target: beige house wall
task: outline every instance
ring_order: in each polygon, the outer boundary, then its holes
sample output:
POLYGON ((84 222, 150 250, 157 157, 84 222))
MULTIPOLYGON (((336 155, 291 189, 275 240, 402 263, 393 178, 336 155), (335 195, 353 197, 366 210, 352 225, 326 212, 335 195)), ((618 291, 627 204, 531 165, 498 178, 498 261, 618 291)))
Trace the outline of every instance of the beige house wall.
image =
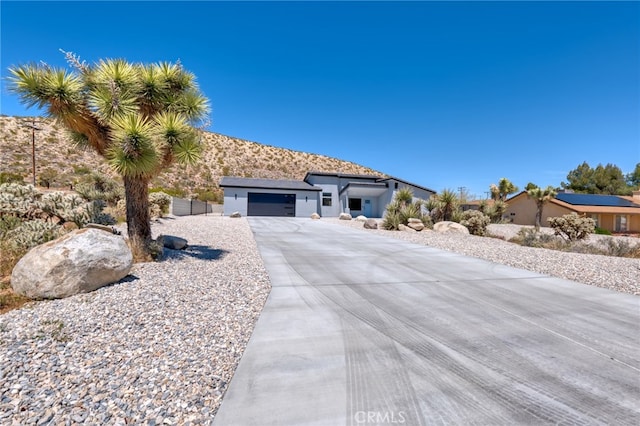
POLYGON ((613 231, 614 227, 614 215, 610 214, 600 214, 599 217, 600 220, 599 227, 606 230, 613 231))
MULTIPOLYGON (((506 212, 506 216, 515 224, 522 225, 535 225, 535 219, 537 211, 536 202, 532 199, 523 194, 514 198, 507 203, 508 205, 506 212)), ((546 203, 543 208, 541 226, 545 227, 549 226, 548 221, 548 217, 556 217, 571 213, 571 210, 555 204, 550 203, 546 203)))
MULTIPOLYGON (((529 198, 525 195, 515 197, 507 203, 506 217, 510 219, 514 224, 523 225, 535 225, 535 217, 537 208, 534 200, 529 198)), ((546 203, 543 209, 541 226, 549 227, 548 218, 553 217, 557 217, 574 212, 570 209, 553 203, 546 203)), ((610 213, 599 213, 599 227, 614 232, 616 214, 610 213)), ((627 215, 628 221, 627 223, 629 232, 640 232, 640 215, 627 215)), ((592 214, 581 214, 588 217, 592 217, 592 214)))

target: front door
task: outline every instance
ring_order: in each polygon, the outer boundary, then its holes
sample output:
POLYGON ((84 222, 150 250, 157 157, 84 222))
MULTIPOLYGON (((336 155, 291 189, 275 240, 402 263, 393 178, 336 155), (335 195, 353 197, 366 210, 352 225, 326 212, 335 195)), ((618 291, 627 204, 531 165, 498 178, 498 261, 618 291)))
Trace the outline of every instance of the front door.
POLYGON ((372 213, 372 204, 370 199, 365 199, 364 202, 364 206, 363 213, 367 218, 371 217, 372 213))

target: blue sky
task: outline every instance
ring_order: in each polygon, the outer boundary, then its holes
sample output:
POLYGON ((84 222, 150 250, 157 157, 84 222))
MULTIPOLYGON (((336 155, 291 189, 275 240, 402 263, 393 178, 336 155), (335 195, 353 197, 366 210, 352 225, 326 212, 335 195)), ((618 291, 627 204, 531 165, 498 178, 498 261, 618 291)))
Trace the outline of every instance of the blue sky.
MULTIPOLYGON (((614 163, 629 173, 640 160, 640 2, 201 2, 17 2, 1 1, 1 41, 0 69, 4 79, 10 65, 42 61, 55 65, 66 65, 60 49, 75 52, 90 63, 109 56, 144 62, 180 60, 197 78, 212 107, 212 131, 266 144, 341 158, 435 189, 466 187, 471 193, 483 198, 490 184, 505 176, 522 188, 530 181, 542 186, 559 185, 570 171, 585 160, 592 165, 614 163)), ((10 115, 40 115, 37 109, 25 110, 2 81, 0 113, 10 115)))

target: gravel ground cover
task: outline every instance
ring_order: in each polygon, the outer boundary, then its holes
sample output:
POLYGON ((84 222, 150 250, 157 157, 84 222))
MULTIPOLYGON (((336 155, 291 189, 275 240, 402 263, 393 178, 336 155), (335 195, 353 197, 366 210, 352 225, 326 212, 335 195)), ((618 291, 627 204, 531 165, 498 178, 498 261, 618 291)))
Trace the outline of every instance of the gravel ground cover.
POLYGON ((163 219, 152 225, 152 234, 176 235, 187 239, 190 247, 185 251, 165 250, 165 261, 136 264, 129 277, 122 282, 93 292, 59 300, 38 302, 0 316, 0 425, 49 424, 89 424, 93 425, 156 424, 205 425, 211 423, 242 354, 270 289, 269 280, 246 219, 204 216, 163 219))
MULTIPOLYGON (((640 259, 626 258, 566 252, 540 248, 526 247, 500 239, 470 235, 439 233, 431 231, 411 232, 363 229, 363 223, 355 220, 347 221, 330 218, 322 218, 327 222, 356 228, 369 232, 487 260, 493 262, 578 282, 636 295, 640 295, 640 259)), ((504 225, 489 225, 488 229, 491 233, 508 239, 516 235, 521 226, 506 224, 504 225)), ((614 237, 599 235, 591 235, 588 239, 624 238, 633 243, 638 243, 638 239, 630 237, 614 237)), ((543 229, 543 232, 554 233, 551 229, 543 229)))
MULTIPOLYGON (((208 216, 165 218, 152 226, 154 237, 160 234, 176 235, 188 239, 190 246, 186 251, 167 251, 163 262, 136 264, 129 277, 122 282, 91 293, 53 301, 38 302, 0 316, 0 425, 34 424, 151 425, 206 425, 211 423, 242 354, 270 289, 269 280, 246 219, 208 216)), ((456 234, 420 233, 362 229, 368 232, 447 250, 541 273, 633 294, 640 294, 640 260, 561 252, 520 246, 499 239, 456 234)), ((508 237, 518 231, 515 227, 492 225, 491 232, 508 237)), ((362 228, 362 222, 321 219, 330 223, 362 228)))

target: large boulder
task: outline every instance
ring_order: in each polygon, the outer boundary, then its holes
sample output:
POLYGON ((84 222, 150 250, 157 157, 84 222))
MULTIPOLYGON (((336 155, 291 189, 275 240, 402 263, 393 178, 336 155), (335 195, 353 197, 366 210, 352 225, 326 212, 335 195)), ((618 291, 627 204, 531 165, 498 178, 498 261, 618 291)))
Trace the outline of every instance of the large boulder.
POLYGON ((447 221, 438 222, 434 224, 433 229, 435 232, 446 233, 452 233, 469 234, 469 230, 464 226, 458 223, 454 222, 447 221))
POLYGON ((339 218, 341 220, 352 220, 352 218, 351 214, 347 213, 340 213, 339 218))
POLYGON ((376 220, 374 219, 367 219, 365 223, 364 224, 364 228, 369 229, 378 229, 378 224, 376 220))
POLYGON ((311 214, 311 219, 316 220, 320 219, 322 217, 317 213, 315 212, 311 214))
POLYGON ((123 237, 105 232, 101 230, 85 228, 73 231, 57 239, 33 248, 15 265, 11 277, 11 284, 15 292, 34 299, 43 299, 64 298, 75 294, 89 292, 124 278, 129 272, 133 264, 132 254, 123 237))

